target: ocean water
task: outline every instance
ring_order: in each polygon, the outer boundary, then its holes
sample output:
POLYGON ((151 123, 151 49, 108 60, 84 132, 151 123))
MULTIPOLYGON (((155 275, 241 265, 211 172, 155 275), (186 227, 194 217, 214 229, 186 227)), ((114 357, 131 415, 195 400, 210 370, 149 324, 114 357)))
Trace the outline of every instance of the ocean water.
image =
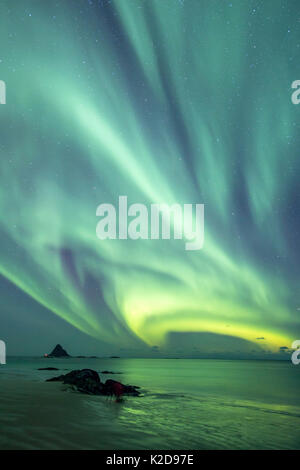
POLYGON ((8 358, 6 366, 0 366, 0 449, 190 449, 300 449, 300 368, 289 362, 182 359, 74 359, 8 358), (104 397, 84 395, 67 389, 60 383, 46 383, 47 378, 80 368, 91 368, 98 371, 109 370, 122 373, 118 375, 100 375, 101 379, 113 378, 126 383, 140 386, 143 393, 141 397, 129 397, 119 404, 104 397), (37 371, 39 367, 58 367, 60 371, 37 371))

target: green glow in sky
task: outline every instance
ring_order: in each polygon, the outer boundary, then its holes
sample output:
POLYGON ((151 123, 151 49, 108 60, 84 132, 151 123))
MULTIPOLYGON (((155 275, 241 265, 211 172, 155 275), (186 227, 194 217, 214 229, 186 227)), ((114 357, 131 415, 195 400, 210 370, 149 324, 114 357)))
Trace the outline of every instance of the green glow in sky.
POLYGON ((0 273, 34 299, 38 309, 41 304, 83 332, 112 344, 127 347, 138 344, 164 346, 168 332, 207 332, 236 337, 253 342, 253 346, 276 352, 280 346, 290 346, 300 328, 299 311, 299 142, 300 108, 291 103, 291 83, 299 77, 299 9, 294 1, 153 0, 50 2, 27 1, 25 6, 6 0, 0 6, 0 79, 6 82, 8 103, 0 108, 1 130, 0 153, 1 184, 0 189, 0 273), (102 203, 118 204, 118 195, 128 195, 128 203, 205 204, 205 243, 202 251, 184 251, 184 240, 99 240, 96 236, 96 207, 102 203))

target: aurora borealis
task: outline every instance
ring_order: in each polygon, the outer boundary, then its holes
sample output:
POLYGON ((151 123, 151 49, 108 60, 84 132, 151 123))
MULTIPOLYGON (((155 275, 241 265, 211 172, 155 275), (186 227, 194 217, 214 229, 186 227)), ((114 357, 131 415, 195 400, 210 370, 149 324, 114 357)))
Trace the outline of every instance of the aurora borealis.
MULTIPOLYGON (((251 350, 277 352, 300 337, 299 249, 300 219, 299 177, 300 173, 299 147, 300 107, 291 103, 292 82, 300 78, 299 1, 184 0, 42 1, 4 1, 0 4, 0 79, 6 82, 6 105, 1 105, 0 267, 1 283, 9 283, 31 300, 42 324, 44 308, 65 321, 88 336, 116 347, 132 348, 167 347, 168 335, 205 333, 229 338, 223 352, 233 351, 234 338, 249 342, 251 350), (184 251, 182 240, 99 240, 96 236, 96 207, 102 203, 116 204, 120 195, 127 195, 129 203, 205 204, 205 244, 201 251, 184 251)), ((11 308, 12 294, 3 287, 0 317, 3 329, 11 308)), ((17 300, 14 307, 25 325, 31 314, 17 300)))

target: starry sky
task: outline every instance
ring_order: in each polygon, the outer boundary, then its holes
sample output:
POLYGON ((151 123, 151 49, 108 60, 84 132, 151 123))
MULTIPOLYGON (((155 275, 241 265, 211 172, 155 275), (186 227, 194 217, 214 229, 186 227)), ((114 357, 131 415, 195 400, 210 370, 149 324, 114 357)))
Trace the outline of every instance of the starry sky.
POLYGON ((38 354, 47 352, 59 341, 71 353, 90 353, 159 356, 282 357, 292 341, 300 337, 299 242, 300 231, 299 160, 300 107, 291 103, 292 82, 300 78, 300 13, 298 0, 122 0, 16 1, 2 0, 0 7, 0 79, 5 81, 7 90, 6 105, 0 105, 0 338, 6 341, 8 354, 38 354), (117 204, 119 195, 127 195, 129 203, 205 203, 205 244, 201 251, 185 251, 183 240, 99 240, 96 236, 96 207, 102 203, 117 204))

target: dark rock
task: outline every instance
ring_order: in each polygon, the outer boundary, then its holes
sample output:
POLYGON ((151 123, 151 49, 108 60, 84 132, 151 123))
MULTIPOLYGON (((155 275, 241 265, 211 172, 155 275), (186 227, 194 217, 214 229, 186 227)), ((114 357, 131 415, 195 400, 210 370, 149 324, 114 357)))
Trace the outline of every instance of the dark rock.
MULTIPOLYGON (((121 384, 123 388, 123 393, 126 395, 139 396, 140 394, 140 392, 138 391, 136 386, 127 385, 121 384)), ((112 394, 113 386, 116 383, 121 383, 119 382, 111 379, 107 379, 104 385, 104 390, 108 395, 112 394)))
POLYGON ((47 357, 51 358, 52 357, 70 357, 68 353, 63 349, 61 345, 58 344, 53 350, 47 357))
POLYGON ((98 357, 96 356, 85 356, 79 355, 81 356, 76 356, 76 358, 80 358, 91 359, 98 359, 98 357))
POLYGON ((120 358, 120 356, 110 356, 110 358, 120 358))
MULTIPOLYGON (((113 393, 115 383, 121 383, 110 379, 105 382, 105 384, 102 383, 98 374, 96 371, 89 369, 83 369, 81 370, 75 370, 63 375, 45 380, 50 382, 55 381, 64 382, 62 383, 72 385, 76 387, 79 392, 86 393, 96 395, 112 395, 113 393)), ((126 385, 121 384, 125 395, 130 395, 137 396, 140 394, 137 389, 137 387, 126 385)))
POLYGON ((101 394, 103 388, 103 384, 101 383, 100 378, 97 372, 90 369, 84 369, 80 370, 76 370, 72 371, 67 374, 52 378, 46 381, 60 381, 66 384, 72 385, 76 386, 77 390, 83 393, 94 394, 101 394))
POLYGON ((103 374, 121 374, 121 372, 116 372, 105 370, 100 372, 103 374))
POLYGON ((45 368, 40 368, 36 370, 60 370, 58 368, 52 367, 47 367, 45 368))

